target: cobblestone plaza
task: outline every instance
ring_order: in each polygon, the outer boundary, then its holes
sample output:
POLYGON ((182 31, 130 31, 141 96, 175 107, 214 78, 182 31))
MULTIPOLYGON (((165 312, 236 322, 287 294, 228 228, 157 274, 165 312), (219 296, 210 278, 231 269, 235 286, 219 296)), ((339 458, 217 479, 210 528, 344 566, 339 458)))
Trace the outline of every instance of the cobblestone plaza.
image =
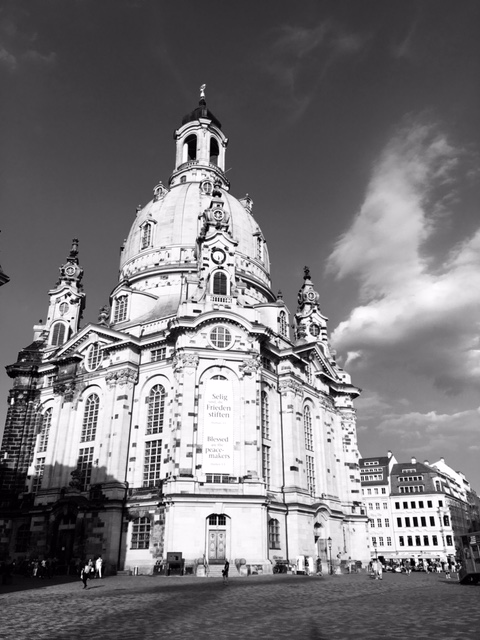
POLYGON ((71 640, 87 637, 91 640, 114 638, 121 640, 168 638, 190 639, 271 638, 301 638, 321 640, 342 640, 351 638, 437 640, 478 640, 480 632, 479 586, 463 586, 441 575, 416 573, 409 575, 386 573, 382 581, 372 580, 365 574, 317 577, 282 575, 232 578, 226 587, 220 578, 120 576, 90 581, 88 590, 83 590, 80 580, 61 583, 59 578, 45 583, 15 576, 15 585, 0 588, 0 639, 71 640))

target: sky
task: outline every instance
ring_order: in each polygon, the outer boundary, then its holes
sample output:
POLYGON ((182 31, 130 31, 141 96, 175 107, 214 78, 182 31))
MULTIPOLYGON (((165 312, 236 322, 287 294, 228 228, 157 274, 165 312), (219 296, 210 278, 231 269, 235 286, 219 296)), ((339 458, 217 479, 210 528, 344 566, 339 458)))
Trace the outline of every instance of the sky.
POLYGON ((159 179, 166 183, 174 168, 175 150, 172 134, 185 114, 197 107, 200 85, 205 82, 207 103, 228 137, 227 164, 232 195, 240 198, 248 193, 269 248, 273 291, 280 290, 293 315, 305 265, 309 266, 338 360, 363 392, 356 402, 359 450, 363 457, 383 455, 391 449, 398 461, 437 461, 442 457, 480 492, 480 146, 480 3, 476 0, 254 0, 175 0, 3 0, 0 9, 0 264, 12 280, 0 289, 0 432, 4 424, 10 380, 4 370, 33 339, 32 326, 46 317, 49 289, 53 289, 74 237, 78 239, 87 303, 84 324, 95 322, 117 281, 120 247, 134 220, 136 207, 147 204, 159 179))

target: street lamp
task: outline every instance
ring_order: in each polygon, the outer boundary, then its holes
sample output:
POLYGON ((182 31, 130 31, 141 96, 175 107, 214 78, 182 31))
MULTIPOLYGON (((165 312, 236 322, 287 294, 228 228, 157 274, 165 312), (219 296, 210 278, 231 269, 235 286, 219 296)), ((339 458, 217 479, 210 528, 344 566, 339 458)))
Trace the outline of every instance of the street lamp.
POLYGON ((330 536, 327 540, 328 544, 329 554, 329 573, 332 574, 333 574, 332 555, 332 540, 330 536))

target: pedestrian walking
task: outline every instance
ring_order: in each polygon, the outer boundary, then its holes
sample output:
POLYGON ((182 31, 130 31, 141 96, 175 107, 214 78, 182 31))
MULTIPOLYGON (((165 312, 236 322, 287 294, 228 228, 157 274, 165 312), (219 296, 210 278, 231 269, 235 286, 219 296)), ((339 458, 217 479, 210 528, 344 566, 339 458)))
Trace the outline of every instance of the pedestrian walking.
POLYGON ((228 583, 229 565, 229 561, 227 560, 226 559, 224 567, 222 571, 223 580, 224 584, 228 583))
POLYGON ((94 569, 93 562, 90 558, 85 564, 82 568, 80 576, 81 580, 82 581, 84 586, 83 587, 85 590, 87 587, 87 580, 94 576, 93 575, 94 569))
POLYGON ((103 576, 103 561, 102 556, 100 556, 96 559, 95 566, 95 577, 101 579, 103 576))
POLYGON ((377 573, 376 578, 380 580, 384 579, 383 578, 383 565, 381 561, 377 561, 377 573))

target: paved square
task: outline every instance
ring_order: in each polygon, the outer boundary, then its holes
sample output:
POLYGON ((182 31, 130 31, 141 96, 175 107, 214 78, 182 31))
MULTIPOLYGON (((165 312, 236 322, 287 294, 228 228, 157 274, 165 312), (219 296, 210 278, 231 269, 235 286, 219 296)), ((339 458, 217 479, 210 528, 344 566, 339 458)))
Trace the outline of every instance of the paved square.
POLYGON ((372 639, 447 640, 480 640, 480 587, 462 586, 437 574, 387 574, 378 582, 365 574, 318 577, 282 575, 241 578, 234 576, 226 587, 220 578, 120 576, 90 581, 88 590, 83 590, 80 580, 55 584, 16 577, 14 587, 0 587, 0 639, 31 640, 97 640, 116 639, 123 640, 167 638, 189 639, 280 638, 318 640, 372 639))

